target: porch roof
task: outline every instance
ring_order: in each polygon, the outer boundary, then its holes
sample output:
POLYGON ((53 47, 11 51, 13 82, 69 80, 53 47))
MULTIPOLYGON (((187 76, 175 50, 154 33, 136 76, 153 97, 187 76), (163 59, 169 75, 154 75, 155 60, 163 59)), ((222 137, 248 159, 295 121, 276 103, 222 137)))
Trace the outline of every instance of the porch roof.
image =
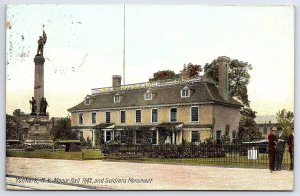
POLYGON ((184 123, 183 128, 212 128, 212 124, 185 124, 184 123))
POLYGON ((155 125, 120 125, 113 127, 116 129, 132 129, 136 130, 143 129, 148 129, 155 128, 155 125))
POLYGON ((164 122, 158 125, 157 124, 157 128, 182 128, 183 122, 164 122))
POLYGON ((107 128, 115 124, 113 123, 101 123, 97 125, 96 124, 95 129, 100 129, 107 128))

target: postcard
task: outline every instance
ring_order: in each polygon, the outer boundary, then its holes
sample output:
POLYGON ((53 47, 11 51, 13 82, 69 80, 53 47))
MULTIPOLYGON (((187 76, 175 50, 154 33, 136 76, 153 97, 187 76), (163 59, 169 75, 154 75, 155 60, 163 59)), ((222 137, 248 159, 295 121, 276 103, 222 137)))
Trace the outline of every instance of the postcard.
POLYGON ((293 191, 294 187, 294 33, 295 8, 291 6, 237 6, 121 4, 7 4, 6 9, 6 190, 208 190, 293 191))

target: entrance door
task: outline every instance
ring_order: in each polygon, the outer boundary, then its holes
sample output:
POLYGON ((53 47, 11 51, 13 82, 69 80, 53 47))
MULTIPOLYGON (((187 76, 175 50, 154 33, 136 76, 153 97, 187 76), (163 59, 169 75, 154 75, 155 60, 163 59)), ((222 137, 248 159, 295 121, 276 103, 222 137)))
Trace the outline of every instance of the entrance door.
POLYGON ((108 142, 112 140, 112 131, 105 131, 105 139, 104 137, 106 143, 107 142, 108 142))

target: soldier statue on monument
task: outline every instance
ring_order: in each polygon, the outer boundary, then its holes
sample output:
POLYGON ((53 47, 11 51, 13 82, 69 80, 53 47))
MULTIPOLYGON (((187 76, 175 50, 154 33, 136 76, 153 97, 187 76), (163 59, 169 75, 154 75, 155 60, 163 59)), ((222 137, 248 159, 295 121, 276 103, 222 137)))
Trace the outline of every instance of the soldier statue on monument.
POLYGON ((33 115, 37 115, 41 114, 42 115, 46 115, 46 112, 48 104, 46 100, 46 98, 44 98, 44 69, 43 65, 45 60, 44 61, 43 53, 44 45, 46 44, 47 40, 47 36, 44 30, 43 31, 43 35, 39 37, 37 44, 38 43, 37 53, 34 59, 35 65, 35 77, 34 92, 34 96, 30 102, 31 106, 31 114, 33 115))
POLYGON ((46 100, 47 99, 43 97, 41 98, 40 107, 40 113, 43 115, 47 115, 46 111, 47 109, 48 104, 46 100))
POLYGON ((43 29, 43 36, 39 36, 38 44, 37 55, 39 55, 43 56, 43 49, 45 44, 47 40, 47 37, 45 32, 43 29))
POLYGON ((36 100, 35 100, 33 96, 31 101, 30 99, 29 101, 31 105, 31 113, 32 115, 36 114, 37 106, 36 100))

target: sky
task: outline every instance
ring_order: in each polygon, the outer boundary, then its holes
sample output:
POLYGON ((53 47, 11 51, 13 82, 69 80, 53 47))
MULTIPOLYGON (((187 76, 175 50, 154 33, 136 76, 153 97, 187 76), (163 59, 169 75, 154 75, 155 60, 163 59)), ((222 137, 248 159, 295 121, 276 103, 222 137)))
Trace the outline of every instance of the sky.
MULTIPOLYGON (((248 88, 251 109, 257 111, 257 115, 274 115, 279 110, 284 108, 294 112, 294 8, 290 6, 212 6, 190 5, 126 5, 126 84, 142 82, 146 82, 155 71, 167 69, 173 70, 177 73, 181 70, 184 64, 191 63, 203 65, 211 62, 219 56, 225 56, 247 62, 252 65, 251 78, 248 88)), ((111 76, 117 74, 122 75, 123 51, 123 5, 33 5, 17 4, 7 6, 6 39, 6 110, 10 115, 17 107, 28 114, 30 110, 29 100, 33 95, 34 71, 34 64, 33 59, 36 53, 38 36, 42 35, 43 25, 48 39, 44 48, 45 64, 45 95, 49 105, 48 109, 50 116, 63 117, 68 115, 67 109, 81 102, 87 94, 91 93, 92 88, 111 86, 111 76)))

